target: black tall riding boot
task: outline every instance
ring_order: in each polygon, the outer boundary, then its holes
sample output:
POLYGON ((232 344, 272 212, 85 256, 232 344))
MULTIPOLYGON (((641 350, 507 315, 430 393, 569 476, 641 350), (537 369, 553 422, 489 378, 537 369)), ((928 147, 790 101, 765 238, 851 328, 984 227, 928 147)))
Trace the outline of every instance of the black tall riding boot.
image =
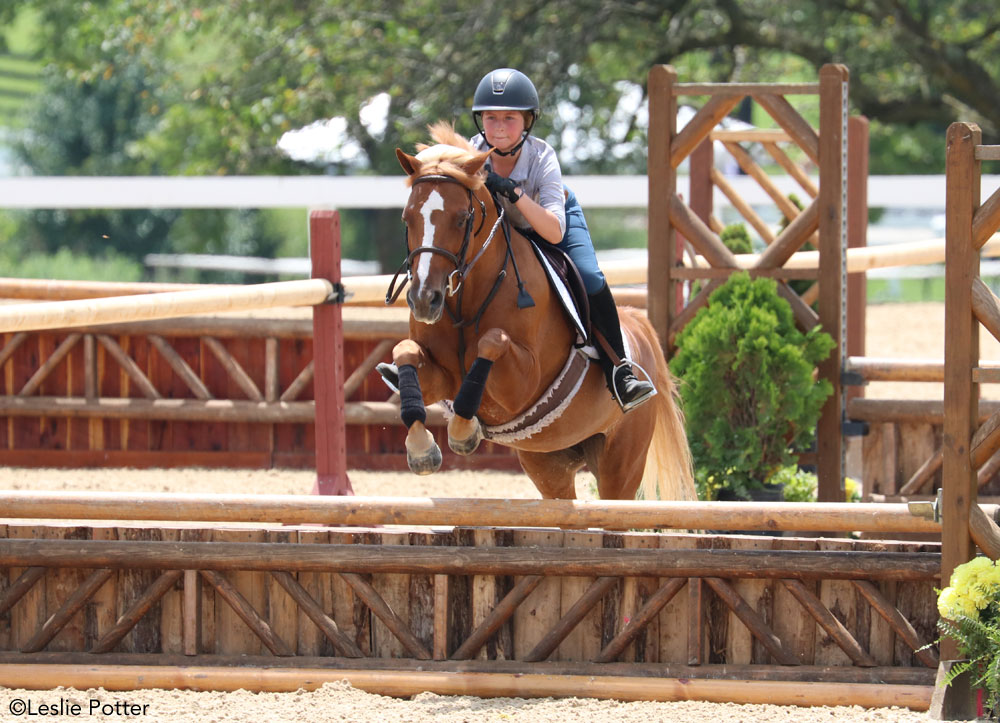
POLYGON ((610 288, 605 284, 599 292, 588 296, 589 300, 592 326, 604 336, 612 350, 621 362, 617 364, 607 354, 600 344, 596 345, 605 374, 608 387, 625 412, 643 403, 656 394, 656 389, 649 381, 637 379, 631 365, 625 358, 624 346, 618 313, 610 288))

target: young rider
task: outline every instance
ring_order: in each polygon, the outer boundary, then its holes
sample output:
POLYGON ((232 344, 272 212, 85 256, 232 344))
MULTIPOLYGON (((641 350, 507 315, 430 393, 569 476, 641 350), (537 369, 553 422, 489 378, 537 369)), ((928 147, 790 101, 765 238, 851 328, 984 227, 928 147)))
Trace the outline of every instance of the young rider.
MULTIPOLYGON (((588 295, 592 324, 603 335, 621 363, 617 367, 601 347, 597 346, 608 387, 626 412, 648 400, 657 392, 651 383, 636 377, 630 364, 626 361, 620 322, 613 296, 599 267, 588 228, 581 208, 574 194, 563 186, 561 168, 554 149, 542 139, 529 135, 540 110, 537 92, 529 78, 518 70, 505 68, 492 71, 481 80, 474 94, 472 114, 479 133, 471 141, 478 150, 494 149, 489 161, 486 185, 504 206, 506 216, 519 231, 539 243, 551 243, 567 253, 579 270, 588 295)), ((396 389, 398 376, 393 364, 381 364, 376 367, 392 388, 396 389)))
POLYGON ((494 149, 489 161, 486 185, 500 200, 513 226, 536 241, 552 243, 569 255, 580 272, 588 295, 592 322, 622 362, 618 367, 597 344, 609 389, 616 395, 625 412, 649 399, 655 392, 653 385, 636 377, 630 364, 626 361, 619 318, 612 294, 598 265, 591 237, 581 208, 574 194, 563 186, 561 168, 554 149, 542 139, 529 135, 540 110, 537 91, 529 78, 519 71, 503 67, 488 73, 480 82, 474 94, 472 114, 479 133, 471 141, 479 150, 494 149))

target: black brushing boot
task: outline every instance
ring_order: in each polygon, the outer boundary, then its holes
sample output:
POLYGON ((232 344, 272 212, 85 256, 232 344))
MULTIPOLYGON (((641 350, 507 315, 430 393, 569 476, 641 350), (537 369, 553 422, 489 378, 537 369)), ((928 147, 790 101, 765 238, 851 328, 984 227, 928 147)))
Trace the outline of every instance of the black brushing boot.
POLYGON ((594 329, 602 334, 615 354, 621 361, 617 366, 600 344, 596 344, 609 389, 618 401, 624 413, 631 410, 649 399, 657 393, 655 388, 649 381, 637 379, 631 365, 626 359, 619 317, 610 288, 606 283, 598 293, 588 296, 590 306, 591 322, 594 329))

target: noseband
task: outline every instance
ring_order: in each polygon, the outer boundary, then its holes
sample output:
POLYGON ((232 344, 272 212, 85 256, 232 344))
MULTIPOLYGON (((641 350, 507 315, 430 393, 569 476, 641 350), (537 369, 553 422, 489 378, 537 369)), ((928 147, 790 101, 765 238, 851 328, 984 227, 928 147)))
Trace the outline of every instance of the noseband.
POLYGON ((393 304, 411 278, 411 272, 414 259, 422 253, 438 254, 447 259, 456 269, 448 275, 447 292, 449 296, 455 295, 473 267, 483 255, 490 245, 504 218, 504 209, 498 204, 498 218, 481 248, 469 262, 465 261, 472 236, 480 234, 486 219, 486 204, 474 194, 472 190, 456 178, 441 174, 421 176, 413 180, 412 184, 427 182, 446 182, 460 185, 468 193, 469 205, 465 222, 465 233, 458 255, 433 245, 422 245, 409 251, 408 232, 404 238, 405 246, 408 250, 408 254, 405 260, 394 276, 386 295, 386 304, 393 304), (476 207, 473 201, 478 202, 481 215, 480 223, 474 234, 472 230, 476 207), (406 276, 403 282, 396 288, 397 279, 405 270, 406 276))

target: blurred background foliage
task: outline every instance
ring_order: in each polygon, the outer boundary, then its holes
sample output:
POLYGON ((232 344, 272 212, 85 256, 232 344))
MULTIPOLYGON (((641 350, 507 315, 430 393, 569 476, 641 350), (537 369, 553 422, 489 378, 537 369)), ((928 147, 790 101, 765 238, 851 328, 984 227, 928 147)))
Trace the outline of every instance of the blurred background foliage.
MULTIPOLYGON (((517 0, 485 4, 463 0, 314 0, 204 3, 193 0, 22 0, 0 4, 0 151, 12 172, 45 175, 399 174, 394 148, 411 148, 424 138, 427 123, 452 118, 464 134, 475 132, 467 111, 478 79, 492 67, 517 66, 535 80, 544 108, 536 132, 559 149, 566 174, 645 173, 645 80, 652 64, 671 63, 684 81, 813 81, 821 64, 840 61, 850 68, 850 109, 871 119, 871 174, 944 172, 944 130, 954 119, 979 122, 986 143, 1000 143, 1000 5, 974 0, 838 0, 822 3, 777 3, 760 0, 517 0), (319 160, 294 160, 277 147, 282 134, 330 117, 343 119, 344 145, 319 160)), ((302 211, 182 211, 1 212, 0 259, 8 275, 143 277, 142 256, 156 252, 222 253, 258 256, 306 255, 305 223, 302 211)), ((395 266, 400 258, 398 211, 347 211, 344 216, 345 255, 395 266)), ((645 230, 629 211, 588 211, 598 244, 605 247, 644 246, 645 230)), ((753 113, 753 122, 767 123, 766 113, 753 113)))

